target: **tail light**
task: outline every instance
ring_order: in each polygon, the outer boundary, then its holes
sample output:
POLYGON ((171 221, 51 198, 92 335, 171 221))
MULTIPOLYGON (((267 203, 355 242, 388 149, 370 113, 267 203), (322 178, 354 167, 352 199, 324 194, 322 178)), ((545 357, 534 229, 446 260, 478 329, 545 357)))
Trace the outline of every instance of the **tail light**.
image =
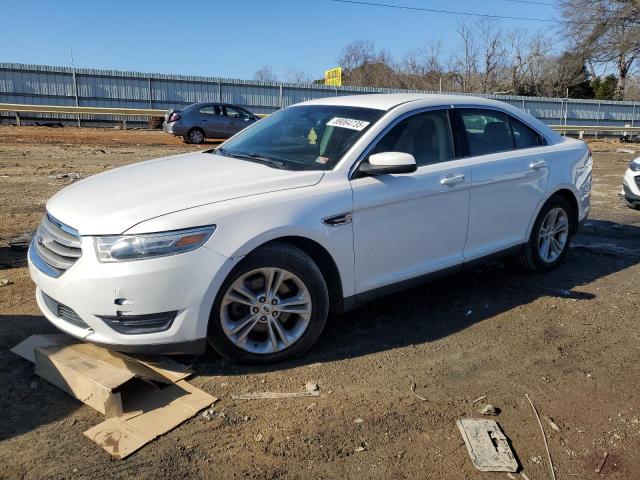
POLYGON ((181 119, 181 115, 178 113, 175 112, 170 115, 169 120, 170 123, 173 122, 177 121, 181 119))

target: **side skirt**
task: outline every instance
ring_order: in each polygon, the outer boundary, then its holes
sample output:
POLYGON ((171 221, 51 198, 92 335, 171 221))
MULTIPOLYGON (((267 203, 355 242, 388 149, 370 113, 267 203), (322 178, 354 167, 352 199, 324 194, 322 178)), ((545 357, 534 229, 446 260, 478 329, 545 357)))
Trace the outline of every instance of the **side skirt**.
POLYGON ((355 295, 344 298, 343 303, 343 313, 356 308, 377 298, 385 296, 403 290, 417 286, 457 273, 467 270, 473 269, 491 262, 519 254, 524 250, 526 244, 521 244, 471 261, 465 262, 463 264, 443 269, 399 282, 359 293, 355 295))

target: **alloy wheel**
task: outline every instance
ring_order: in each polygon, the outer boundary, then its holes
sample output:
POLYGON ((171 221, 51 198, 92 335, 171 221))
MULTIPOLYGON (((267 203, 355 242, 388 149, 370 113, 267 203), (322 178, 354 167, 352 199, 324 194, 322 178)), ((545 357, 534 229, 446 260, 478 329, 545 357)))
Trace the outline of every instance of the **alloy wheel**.
POLYGON ((541 260, 548 264, 555 262, 562 254, 566 246, 569 233, 569 221, 568 216, 564 209, 557 207, 550 210, 543 220, 538 237, 538 251, 541 260))
POLYGON ((204 141, 204 137, 203 133, 199 130, 194 130, 189 134, 189 138, 192 143, 197 144, 201 143, 204 141))
POLYGON ((312 302, 310 293, 304 282, 290 271, 280 268, 260 268, 246 273, 237 278, 229 287, 223 297, 220 309, 220 318, 222 329, 229 340, 237 347, 245 351, 256 354, 268 354, 278 352, 289 347, 302 337, 310 322, 312 311, 312 302))

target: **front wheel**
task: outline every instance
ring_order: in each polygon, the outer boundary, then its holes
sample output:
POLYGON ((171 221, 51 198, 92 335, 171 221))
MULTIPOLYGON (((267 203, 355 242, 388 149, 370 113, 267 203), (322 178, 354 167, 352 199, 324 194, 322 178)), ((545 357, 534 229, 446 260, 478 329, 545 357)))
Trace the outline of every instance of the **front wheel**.
POLYGON ((284 243, 275 243, 260 248, 248 256, 236 266, 222 285, 211 312, 208 334, 208 341, 217 352, 230 359, 242 363, 263 364, 274 363, 300 355, 308 350, 318 339, 324 328, 328 314, 329 300, 327 288, 319 268, 307 254, 295 247, 284 243))
POLYGON ((520 257, 520 261, 527 269, 535 271, 548 271, 560 264, 567 254, 572 234, 572 226, 575 221, 574 217, 575 213, 567 201, 560 196, 552 196, 540 211, 533 228, 530 239, 520 257))

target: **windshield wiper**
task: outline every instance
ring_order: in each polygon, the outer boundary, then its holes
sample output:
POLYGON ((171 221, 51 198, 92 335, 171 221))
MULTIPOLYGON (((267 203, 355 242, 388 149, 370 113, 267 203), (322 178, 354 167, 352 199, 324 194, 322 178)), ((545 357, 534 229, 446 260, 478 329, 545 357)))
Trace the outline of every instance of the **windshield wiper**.
POLYGON ((262 155, 254 153, 234 152, 230 152, 222 148, 218 148, 216 152, 227 156, 254 161, 270 165, 280 169, 286 169, 286 165, 284 161, 267 156, 262 155))

